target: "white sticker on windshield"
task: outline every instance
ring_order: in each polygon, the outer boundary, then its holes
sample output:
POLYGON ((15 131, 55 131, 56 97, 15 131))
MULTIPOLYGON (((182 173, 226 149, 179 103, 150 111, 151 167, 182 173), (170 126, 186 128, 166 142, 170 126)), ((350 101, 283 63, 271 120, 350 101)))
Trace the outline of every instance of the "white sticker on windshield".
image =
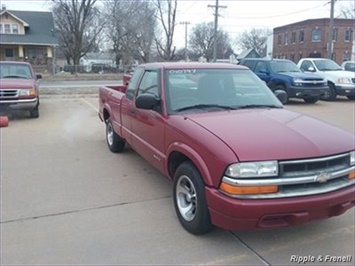
POLYGON ((195 74, 197 70, 195 69, 177 69, 173 70, 169 70, 169 74, 195 74))

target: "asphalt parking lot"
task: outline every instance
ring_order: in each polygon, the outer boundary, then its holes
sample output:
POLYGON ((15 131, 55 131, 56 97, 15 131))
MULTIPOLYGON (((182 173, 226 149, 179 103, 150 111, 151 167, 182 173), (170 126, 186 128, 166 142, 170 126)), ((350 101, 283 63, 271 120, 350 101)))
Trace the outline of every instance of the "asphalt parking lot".
MULTIPOLYGON (((94 95, 71 96, 52 95, 41 98, 40 116, 37 120, 17 115, 12 118, 8 127, 1 129, 1 265, 130 265, 144 264, 157 265, 344 265, 354 265, 354 208, 342 216, 297 227, 262 231, 225 231, 218 228, 208 235, 200 236, 189 235, 180 225, 175 215, 172 198, 172 184, 129 148, 119 155, 109 152, 105 140, 105 128, 97 116, 98 98, 94 95), (334 262, 326 256, 350 256, 346 262, 334 262)), ((313 115, 327 121, 354 134, 354 102, 341 98, 334 102, 319 102, 314 105, 296 101, 289 103, 285 108, 313 115)))

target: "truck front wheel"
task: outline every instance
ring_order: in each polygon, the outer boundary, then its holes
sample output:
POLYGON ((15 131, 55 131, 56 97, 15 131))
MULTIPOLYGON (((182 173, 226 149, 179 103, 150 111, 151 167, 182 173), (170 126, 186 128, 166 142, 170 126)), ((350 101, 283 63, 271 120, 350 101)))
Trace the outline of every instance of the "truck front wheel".
POLYGON ((125 141, 118 136, 115 132, 110 118, 108 118, 106 122, 106 139, 108 146, 111 151, 115 153, 120 152, 122 152, 125 146, 125 141))
POLYGON ((198 170, 191 162, 183 162, 177 169, 174 176, 174 205, 179 220, 182 226, 189 232, 196 235, 204 234, 212 230, 213 226, 211 223, 210 216, 206 201, 204 187, 204 183, 198 170))
POLYGON ((335 87, 332 83, 328 83, 329 88, 321 98, 322 100, 327 101, 331 101, 335 100, 336 96, 337 96, 336 92, 336 88, 335 87))
POLYGON ((34 109, 30 111, 30 117, 33 118, 38 118, 39 116, 39 106, 37 105, 34 109))

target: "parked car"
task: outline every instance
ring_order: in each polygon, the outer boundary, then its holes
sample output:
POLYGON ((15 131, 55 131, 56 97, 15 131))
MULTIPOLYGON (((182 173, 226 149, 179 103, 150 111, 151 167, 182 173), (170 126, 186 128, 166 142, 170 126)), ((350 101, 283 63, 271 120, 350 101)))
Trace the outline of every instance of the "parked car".
POLYGON ((347 61, 343 62, 341 66, 343 70, 355 72, 355 61, 347 61))
POLYGON ((315 103, 319 100, 321 96, 325 94, 328 89, 327 81, 323 78, 317 75, 304 73, 298 68, 296 64, 289 60, 283 59, 259 58, 246 58, 241 60, 240 64, 248 67, 264 81, 272 91, 279 90, 284 90, 287 94, 287 98, 298 98, 302 99, 307 103, 315 103))
POLYGON ((29 63, 25 62, 1 61, 0 64, 0 111, 6 113, 12 110, 25 110, 29 111, 32 118, 39 118, 39 92, 38 88, 39 84, 37 81, 43 77, 39 74, 35 75, 32 67, 29 63))
POLYGON ((172 196, 178 220, 187 231, 194 234, 205 234, 215 226, 231 230, 285 227, 297 225, 342 214, 354 206, 355 194, 355 139, 353 135, 317 119, 285 109, 280 102, 287 100, 285 91, 272 92, 248 67, 217 63, 152 63, 138 65, 129 83, 127 74, 122 86, 104 86, 99 89, 99 118, 105 123, 107 148, 113 152, 124 152, 126 143, 173 182, 172 196))
POLYGON ((323 100, 330 101, 335 100, 338 95, 346 96, 349 100, 354 100, 355 92, 355 79, 354 74, 348 71, 344 71, 336 62, 330 59, 322 58, 303 58, 297 63, 301 70, 307 73, 316 73, 328 80, 329 89, 322 97, 323 100))

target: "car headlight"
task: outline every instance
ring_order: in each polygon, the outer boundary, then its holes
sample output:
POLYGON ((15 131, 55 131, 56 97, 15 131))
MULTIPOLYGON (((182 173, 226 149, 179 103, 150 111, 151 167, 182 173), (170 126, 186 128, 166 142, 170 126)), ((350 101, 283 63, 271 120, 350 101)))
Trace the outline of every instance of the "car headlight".
POLYGON ((276 161, 262 161, 258 162, 237 163, 230 165, 225 172, 225 176, 226 175, 233 178, 247 178, 258 177, 277 176, 278 174, 278 162, 276 161))
POLYGON ((293 78, 293 81, 296 86, 302 86, 303 82, 303 80, 299 78, 293 78))
POLYGON ((353 152, 350 152, 350 164, 351 166, 355 165, 355 151, 351 151, 353 152))
POLYGON ((352 79, 350 78, 341 78, 337 79, 338 83, 342 83, 347 84, 352 83, 352 79))

